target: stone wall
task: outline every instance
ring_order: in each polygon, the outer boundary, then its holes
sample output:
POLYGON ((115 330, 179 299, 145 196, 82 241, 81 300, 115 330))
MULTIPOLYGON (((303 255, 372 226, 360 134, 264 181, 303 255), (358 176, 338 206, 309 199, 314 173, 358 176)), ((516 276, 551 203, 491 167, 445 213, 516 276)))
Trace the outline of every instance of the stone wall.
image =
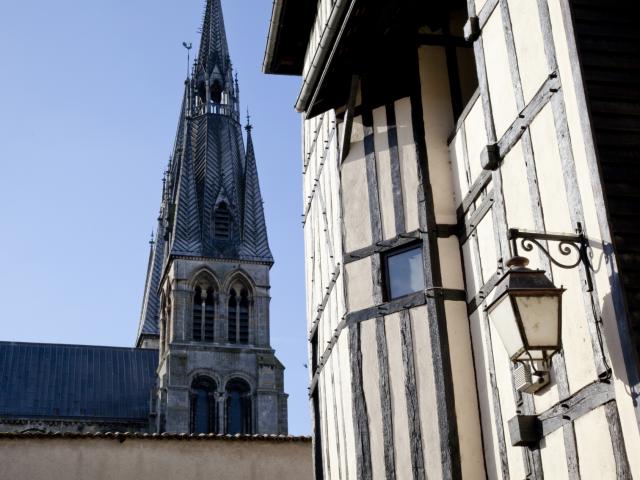
POLYGON ((311 441, 304 437, 256 437, 117 434, 85 435, 58 434, 54 435, 29 434, 0 434, 0 479, 33 480, 56 478, 70 480, 90 479, 95 480, 140 480, 149 479, 158 480, 179 478, 184 480, 206 478, 242 480, 304 480, 313 478, 312 469, 311 441))

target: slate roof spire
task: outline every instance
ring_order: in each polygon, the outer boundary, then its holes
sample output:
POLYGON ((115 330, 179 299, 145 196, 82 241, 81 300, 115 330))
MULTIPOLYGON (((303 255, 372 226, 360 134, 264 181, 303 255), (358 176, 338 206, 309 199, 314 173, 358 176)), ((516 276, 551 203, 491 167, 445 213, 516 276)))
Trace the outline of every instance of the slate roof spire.
POLYGON ((202 34, 198 58, 198 70, 205 69, 211 74, 217 65, 221 70, 225 70, 230 67, 230 58, 226 35, 222 9, 220 0, 207 0, 203 21, 202 34))
POLYGON ((184 91, 173 150, 163 181, 161 205, 155 242, 151 248, 137 342, 139 347, 145 338, 158 336, 159 290, 162 273, 172 259, 178 257, 190 257, 258 262, 272 264, 273 258, 269 247, 250 121, 248 116, 246 128, 246 149, 239 114, 239 86, 230 61, 220 0, 207 0, 203 23, 200 56, 195 62, 193 76, 185 82, 184 91), (215 234, 220 211, 228 215, 224 230, 230 232, 224 239, 215 234))

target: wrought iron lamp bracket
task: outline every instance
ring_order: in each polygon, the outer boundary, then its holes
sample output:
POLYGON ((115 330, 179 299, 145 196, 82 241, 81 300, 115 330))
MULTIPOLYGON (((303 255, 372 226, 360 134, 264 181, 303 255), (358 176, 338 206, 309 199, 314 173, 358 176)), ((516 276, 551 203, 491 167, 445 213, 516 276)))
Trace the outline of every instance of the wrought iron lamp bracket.
POLYGON ((565 269, 572 269, 582 264, 584 265, 587 285, 587 291, 592 291, 593 287, 591 275, 591 265, 588 253, 588 242, 583 232, 579 223, 576 234, 564 234, 533 232, 516 229, 509 229, 508 237, 511 242, 514 256, 518 256, 518 244, 525 252, 532 252, 535 246, 540 249, 553 265, 565 269), (545 242, 553 242, 557 243, 558 252, 561 257, 570 257, 573 252, 577 256, 577 260, 567 263, 563 262, 552 255, 550 247, 545 246, 545 242))

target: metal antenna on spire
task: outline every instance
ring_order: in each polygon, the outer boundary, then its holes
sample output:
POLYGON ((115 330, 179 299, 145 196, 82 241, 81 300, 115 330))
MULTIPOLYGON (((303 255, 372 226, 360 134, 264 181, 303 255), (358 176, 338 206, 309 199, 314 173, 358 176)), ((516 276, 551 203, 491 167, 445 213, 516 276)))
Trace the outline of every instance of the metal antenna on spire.
POLYGON ((189 77, 190 61, 190 51, 192 48, 192 44, 191 42, 187 43, 188 42, 184 42, 182 43, 183 47, 187 50, 187 77, 189 77))

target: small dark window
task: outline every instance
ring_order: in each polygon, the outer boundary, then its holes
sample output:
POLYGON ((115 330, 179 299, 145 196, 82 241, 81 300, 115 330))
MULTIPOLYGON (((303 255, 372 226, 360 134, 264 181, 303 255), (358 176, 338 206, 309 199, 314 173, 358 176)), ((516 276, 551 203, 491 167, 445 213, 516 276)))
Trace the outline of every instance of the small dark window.
POLYGON ((230 239, 231 229, 231 215, 227 204, 223 202, 218 205, 215 211, 214 216, 214 239, 217 241, 227 241, 230 239))
POLYGON ((424 269, 421 244, 413 245, 392 251, 383 255, 383 263, 385 283, 385 294, 387 301, 402 297, 416 292, 423 291, 425 287, 424 280, 424 269))

